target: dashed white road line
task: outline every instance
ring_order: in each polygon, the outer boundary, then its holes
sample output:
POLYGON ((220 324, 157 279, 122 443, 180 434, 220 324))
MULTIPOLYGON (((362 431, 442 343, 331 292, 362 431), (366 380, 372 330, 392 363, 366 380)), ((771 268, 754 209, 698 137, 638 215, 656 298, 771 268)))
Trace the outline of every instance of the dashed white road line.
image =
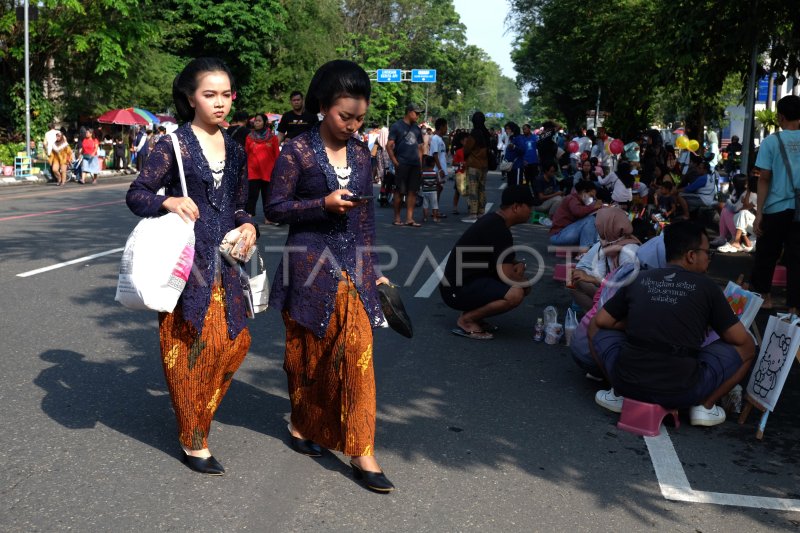
POLYGON ((17 277, 21 277, 23 278, 28 277, 53 270, 81 262, 121 252, 125 249, 123 248, 117 248, 110 250, 60 263, 46 267, 17 274, 17 277))
POLYGON ((654 437, 644 437, 658 481, 664 499, 675 501, 768 509, 784 511, 800 511, 800 500, 703 491, 692 489, 679 458, 665 427, 661 425, 661 435, 654 437))

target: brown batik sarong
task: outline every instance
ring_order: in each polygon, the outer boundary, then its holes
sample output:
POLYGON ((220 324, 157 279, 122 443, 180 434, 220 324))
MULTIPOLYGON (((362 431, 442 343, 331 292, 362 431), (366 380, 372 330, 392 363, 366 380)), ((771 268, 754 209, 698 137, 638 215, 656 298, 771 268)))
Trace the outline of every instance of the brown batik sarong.
POLYGON ((374 454, 375 417, 376 412, 375 385, 372 356, 372 328, 359 295, 353 283, 345 276, 339 283, 335 301, 335 308, 325 335, 321 340, 310 330, 298 324, 285 311, 283 315, 287 330, 284 369, 287 373, 289 394, 292 408, 291 425, 305 437, 326 448, 339 451, 351 456, 370 456, 374 454))
POLYGON ((195 450, 208 448, 207 440, 212 419, 231 382, 233 376, 247 354, 252 339, 246 327, 234 340, 229 340, 225 310, 225 294, 222 285, 217 282, 212 289, 210 305, 204 320, 202 333, 199 337, 194 328, 185 320, 179 307, 172 313, 159 313, 161 354, 166 380, 177 419, 180 442, 189 449, 195 450))

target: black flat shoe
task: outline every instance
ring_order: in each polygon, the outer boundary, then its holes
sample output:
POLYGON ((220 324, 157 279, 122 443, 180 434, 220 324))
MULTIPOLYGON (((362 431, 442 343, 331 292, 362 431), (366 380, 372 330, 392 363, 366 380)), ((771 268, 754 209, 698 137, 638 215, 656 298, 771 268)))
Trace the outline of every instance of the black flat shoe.
POLYGON ((323 451, 321 446, 308 439, 301 439, 290 434, 290 442, 292 449, 301 454, 311 457, 321 457, 323 451))
POLYGON ((193 471, 209 475, 215 475, 219 476, 223 475, 225 471, 222 465, 212 456, 205 458, 196 457, 188 455, 186 452, 183 452, 183 462, 193 471))
POLYGON ((353 475, 356 480, 363 480, 368 489, 380 493, 388 493, 394 490, 395 488, 391 481, 387 478, 383 472, 373 472, 363 470, 350 461, 350 465, 353 471, 353 475))

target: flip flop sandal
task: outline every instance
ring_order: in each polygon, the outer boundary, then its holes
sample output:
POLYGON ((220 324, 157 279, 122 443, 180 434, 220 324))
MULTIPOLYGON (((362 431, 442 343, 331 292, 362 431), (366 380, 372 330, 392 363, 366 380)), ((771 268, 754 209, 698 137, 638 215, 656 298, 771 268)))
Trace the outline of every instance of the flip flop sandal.
POLYGON ((397 226, 402 226, 406 225, 404 223, 399 221, 396 221, 392 223, 392 225, 397 226))
POLYGON ((414 221, 409 221, 411 222, 406 222, 405 225, 411 227, 421 227, 422 225, 414 221))
POLYGON ((467 331, 460 327, 456 327, 451 330, 453 334, 467 338, 478 340, 490 340, 494 338, 493 334, 483 331, 467 331))
POLYGON ((490 333, 494 333, 496 332, 500 329, 499 326, 492 324, 488 322, 480 322, 481 328, 486 332, 490 333))

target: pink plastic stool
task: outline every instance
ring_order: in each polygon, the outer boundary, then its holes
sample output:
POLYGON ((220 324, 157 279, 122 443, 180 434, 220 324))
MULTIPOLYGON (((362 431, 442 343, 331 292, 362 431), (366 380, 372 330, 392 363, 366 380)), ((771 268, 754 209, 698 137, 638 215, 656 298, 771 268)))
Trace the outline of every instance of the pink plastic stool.
POLYGON ((572 271, 576 265, 568 263, 564 264, 556 264, 554 268, 553 279, 554 281, 567 282, 567 275, 568 271, 572 271))
POLYGON ((776 265, 772 281, 772 286, 782 287, 786 287, 787 281, 787 274, 786 267, 781 265, 776 265))
POLYGON ((624 397, 622 410, 620 419, 617 424, 617 428, 642 436, 649 436, 651 437, 660 435, 660 426, 665 416, 672 414, 676 429, 680 426, 677 409, 668 410, 659 405, 639 401, 624 397))

